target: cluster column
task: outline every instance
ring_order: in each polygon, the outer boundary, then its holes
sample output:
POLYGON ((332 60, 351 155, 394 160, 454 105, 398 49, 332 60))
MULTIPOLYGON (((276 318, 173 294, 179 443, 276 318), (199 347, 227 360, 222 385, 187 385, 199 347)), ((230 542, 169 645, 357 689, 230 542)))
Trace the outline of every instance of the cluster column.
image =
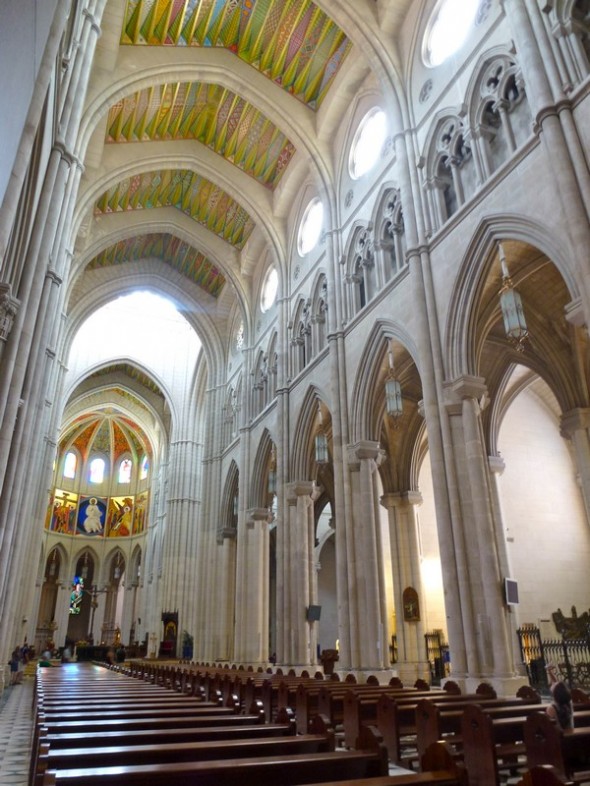
POLYGON ((351 660, 353 669, 371 671, 390 669, 387 636, 388 626, 383 555, 377 474, 378 468, 385 458, 385 451, 380 448, 378 442, 362 441, 349 447, 349 461, 352 507, 352 551, 349 555, 351 578, 351 592, 350 605, 356 608, 358 638, 352 644, 351 660))
POLYGON ((314 558, 314 503, 318 496, 319 490, 313 481, 300 481, 287 484, 286 490, 288 503, 283 544, 284 552, 282 556, 283 580, 283 607, 281 611, 283 618, 290 621, 290 627, 283 631, 283 653, 279 652, 279 657, 282 662, 292 665, 311 665, 317 662, 315 641, 318 637, 314 629, 315 623, 307 621, 307 607, 317 604, 317 576, 314 558))
POLYGON ((422 495, 418 492, 384 494, 380 499, 388 514, 396 619, 396 637, 398 657, 396 667, 398 675, 404 684, 413 684, 418 678, 428 679, 430 675, 429 665, 425 655, 423 610, 425 609, 422 586, 416 512, 416 506, 422 503, 422 495))

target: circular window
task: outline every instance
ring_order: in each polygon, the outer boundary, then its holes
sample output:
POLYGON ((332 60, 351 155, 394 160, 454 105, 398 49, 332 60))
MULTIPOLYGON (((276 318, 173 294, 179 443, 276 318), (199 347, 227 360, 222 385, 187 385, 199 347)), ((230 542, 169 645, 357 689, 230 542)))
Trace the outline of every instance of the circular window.
POLYGON ((263 313, 268 311, 272 306, 276 299, 278 287, 278 273, 275 267, 271 267, 267 272, 262 288, 261 299, 261 309, 263 313))
POLYGON ((386 138, 387 124, 385 112, 378 108, 374 108, 365 115, 357 130, 351 148, 349 163, 349 170, 352 178, 357 179, 361 177, 375 165, 380 155, 386 138))
POLYGON ((426 29, 423 44, 423 61, 429 67, 435 67, 440 65, 460 49, 466 39, 475 17, 479 4, 479 0, 439 0, 431 16, 426 29))
POLYGON ((298 245, 299 255, 304 256, 314 249, 318 242, 320 237, 323 225, 323 215, 324 211, 322 202, 316 196, 308 205, 303 216, 299 230, 298 245))

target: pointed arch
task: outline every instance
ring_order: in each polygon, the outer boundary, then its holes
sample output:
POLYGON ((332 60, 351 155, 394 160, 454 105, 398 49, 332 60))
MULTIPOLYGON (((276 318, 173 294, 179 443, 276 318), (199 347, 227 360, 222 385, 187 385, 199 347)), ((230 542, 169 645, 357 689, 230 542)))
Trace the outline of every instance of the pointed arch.
POLYGON ((322 412, 322 428, 328 439, 329 445, 331 441, 331 413, 328 405, 329 397, 315 385, 311 385, 307 390, 300 406, 293 434, 291 462, 291 479, 306 480, 315 479, 317 472, 317 467, 314 455, 314 438, 319 429, 319 408, 322 412))
POLYGON ((276 444, 272 438, 269 430, 265 428, 259 440, 253 467, 252 475, 249 486, 250 496, 248 507, 257 508, 261 508, 268 507, 269 501, 269 473, 272 451, 274 446, 276 454, 276 444))

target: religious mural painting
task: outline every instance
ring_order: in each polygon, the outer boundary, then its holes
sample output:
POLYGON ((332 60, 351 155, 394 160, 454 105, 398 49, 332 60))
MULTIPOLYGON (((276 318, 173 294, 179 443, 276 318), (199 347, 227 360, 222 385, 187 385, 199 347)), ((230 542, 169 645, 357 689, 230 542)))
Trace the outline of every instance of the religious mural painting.
POLYGON ((132 533, 134 500, 132 496, 126 496, 124 497, 111 497, 109 501, 108 514, 107 537, 123 537, 128 536, 132 533))
POLYGON ((147 514, 149 498, 149 491, 144 491, 136 496, 135 501, 135 506, 133 514, 133 523, 132 534, 134 535, 143 533, 147 525, 147 514))
POLYGON ((81 496, 78 511, 76 534, 81 535, 100 537, 104 536, 107 507, 107 499, 94 496, 81 496))
POLYGON ((46 521, 46 529, 61 534, 74 534, 76 519, 76 512, 78 501, 78 495, 74 493, 56 489, 54 494, 50 500, 46 521))

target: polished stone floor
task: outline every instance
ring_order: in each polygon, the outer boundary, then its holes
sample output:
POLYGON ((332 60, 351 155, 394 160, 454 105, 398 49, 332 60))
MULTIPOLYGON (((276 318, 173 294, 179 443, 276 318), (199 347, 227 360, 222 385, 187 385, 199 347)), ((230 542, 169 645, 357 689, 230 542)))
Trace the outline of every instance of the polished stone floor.
POLYGON ((0 700, 0 785, 5 786, 26 786, 28 782, 32 735, 33 730, 32 713, 32 705, 34 678, 30 676, 25 676, 22 684, 6 687, 0 700))

